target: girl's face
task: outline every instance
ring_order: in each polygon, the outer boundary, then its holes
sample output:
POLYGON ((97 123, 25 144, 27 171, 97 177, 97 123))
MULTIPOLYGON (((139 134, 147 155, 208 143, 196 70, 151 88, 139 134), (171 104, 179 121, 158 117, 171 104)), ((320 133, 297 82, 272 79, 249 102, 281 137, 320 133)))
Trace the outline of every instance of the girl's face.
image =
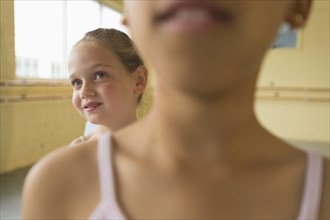
POLYGON ((101 124, 113 128, 118 128, 124 125, 129 120, 135 119, 135 113, 137 105, 137 94, 135 94, 135 80, 134 73, 129 73, 120 62, 115 54, 108 49, 99 45, 94 42, 81 42, 73 49, 69 57, 68 67, 70 76, 70 80, 73 87, 73 92, 72 101, 73 105, 78 112, 89 121, 95 124, 101 124))
POLYGON ((237 0, 212 1, 204 0, 193 0, 139 1, 126 0, 125 7, 127 18, 127 22, 131 29, 133 37, 142 55, 149 60, 156 70, 161 82, 188 91, 208 95, 236 86, 243 80, 251 77, 255 77, 265 53, 275 39, 278 29, 284 21, 289 19, 298 4, 304 4, 307 0, 294 1, 288 0, 283 1, 237 0))

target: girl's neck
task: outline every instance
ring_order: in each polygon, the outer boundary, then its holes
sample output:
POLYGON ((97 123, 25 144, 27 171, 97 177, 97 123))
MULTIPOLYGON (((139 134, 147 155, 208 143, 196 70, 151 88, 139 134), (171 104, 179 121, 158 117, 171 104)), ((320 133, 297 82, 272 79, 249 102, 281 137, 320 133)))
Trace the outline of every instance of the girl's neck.
POLYGON ((216 161, 220 159, 231 160, 248 160, 255 157, 261 146, 256 143, 262 139, 270 136, 259 124, 254 113, 254 92, 255 84, 252 79, 251 82, 246 82, 239 85, 233 90, 229 92, 222 92, 219 96, 207 99, 189 95, 169 87, 156 87, 154 107, 145 121, 146 128, 150 129, 147 133, 151 135, 149 146, 152 147, 157 146, 156 151, 175 160, 212 161, 216 161))
POLYGON ((134 111, 126 115, 126 117, 122 116, 120 117, 124 118, 120 121, 109 121, 109 123, 102 125, 104 126, 109 130, 107 131, 113 132, 127 126, 128 125, 133 123, 136 122, 137 118, 135 113, 134 111))

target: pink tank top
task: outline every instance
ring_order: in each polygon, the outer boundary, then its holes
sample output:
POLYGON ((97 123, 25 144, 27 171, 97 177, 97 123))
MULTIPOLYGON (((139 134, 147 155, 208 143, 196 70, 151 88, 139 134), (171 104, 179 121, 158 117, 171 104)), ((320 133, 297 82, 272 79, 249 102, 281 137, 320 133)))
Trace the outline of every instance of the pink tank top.
MULTIPOLYGON (((109 133, 104 133, 99 137, 98 144, 98 163, 99 171, 100 193, 101 202, 100 202, 89 218, 93 220, 123 220, 128 219, 123 213, 118 203, 114 182, 112 156, 111 137, 109 133)), ((305 179, 303 196, 302 199, 300 209, 297 220, 314 220, 318 219, 318 215, 320 204, 322 187, 323 167, 322 157, 318 154, 310 151, 307 154, 307 161, 305 179)))

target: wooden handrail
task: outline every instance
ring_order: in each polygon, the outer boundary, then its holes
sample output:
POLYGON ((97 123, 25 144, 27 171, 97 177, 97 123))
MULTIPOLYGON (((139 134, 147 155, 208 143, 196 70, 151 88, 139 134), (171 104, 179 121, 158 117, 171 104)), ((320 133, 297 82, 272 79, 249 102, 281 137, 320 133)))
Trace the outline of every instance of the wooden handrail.
POLYGON ((286 101, 290 101, 311 102, 329 102, 329 100, 330 88, 320 87, 285 87, 265 86, 261 86, 256 89, 256 95, 255 95, 257 100, 267 100, 286 101))
POLYGON ((9 81, 1 81, 0 84, 1 87, 6 87, 25 86, 62 86, 70 86, 70 85, 69 81, 65 80, 52 80, 46 81, 28 80, 13 80, 9 81))
POLYGON ((292 97, 278 96, 280 97, 272 96, 256 96, 256 101, 261 100, 285 101, 290 101, 307 102, 328 102, 330 101, 329 98, 315 97, 307 97, 309 98, 301 97, 292 97))
MULTIPOLYGON (((11 80, 9 81, 0 81, 0 86, 8 87, 13 86, 70 86, 70 82, 67 80, 49 80, 45 81, 39 80, 11 80)), ((279 86, 258 86, 257 88, 256 86, 256 91, 286 91, 299 92, 297 91, 306 92, 330 92, 330 88, 324 87, 299 87, 279 86)))
POLYGON ((71 100, 72 96, 64 96, 58 95, 60 96, 16 96, 10 97, 0 98, 0 103, 11 103, 15 102, 32 101, 46 101, 63 100, 71 100))
MULTIPOLYGON (((288 87, 264 86, 260 86, 256 88, 256 100, 263 100, 286 101, 315 102, 329 102, 329 98, 330 88, 320 87, 288 87), (296 94, 291 94, 291 92, 296 92, 296 94), (320 93, 321 91, 322 95, 316 93, 320 93)), ((63 80, 51 80, 46 81, 30 80, 13 80, 9 81, 0 81, 0 87, 7 90, 11 87, 71 87, 70 82, 63 80)), ((1 96, 0 103, 18 102, 35 101, 67 100, 71 99, 72 95, 67 92, 61 94, 33 95, 21 94, 11 95, 1 96)))
POLYGON ((261 86, 256 88, 257 91, 276 91, 297 92, 301 91, 302 92, 330 92, 330 88, 324 87, 288 87, 278 86, 280 87, 272 86, 261 86))

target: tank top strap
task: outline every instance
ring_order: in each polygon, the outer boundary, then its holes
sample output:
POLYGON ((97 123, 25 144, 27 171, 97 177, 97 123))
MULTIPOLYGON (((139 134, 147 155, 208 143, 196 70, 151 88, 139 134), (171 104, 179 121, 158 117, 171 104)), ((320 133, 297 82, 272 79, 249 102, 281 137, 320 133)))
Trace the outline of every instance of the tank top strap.
POLYGON ((323 161, 321 155, 311 151, 307 151, 307 157, 305 178, 304 189, 300 209, 299 214, 297 220, 303 220, 307 219, 314 220, 318 218, 319 211, 322 192, 323 172, 323 161))
POLYGON ((99 171, 100 191, 101 201, 107 211, 111 216, 115 216, 120 217, 124 219, 123 215, 119 207, 116 196, 114 176, 113 157, 113 151, 111 137, 110 133, 106 132, 101 134, 98 141, 98 165, 99 171))

